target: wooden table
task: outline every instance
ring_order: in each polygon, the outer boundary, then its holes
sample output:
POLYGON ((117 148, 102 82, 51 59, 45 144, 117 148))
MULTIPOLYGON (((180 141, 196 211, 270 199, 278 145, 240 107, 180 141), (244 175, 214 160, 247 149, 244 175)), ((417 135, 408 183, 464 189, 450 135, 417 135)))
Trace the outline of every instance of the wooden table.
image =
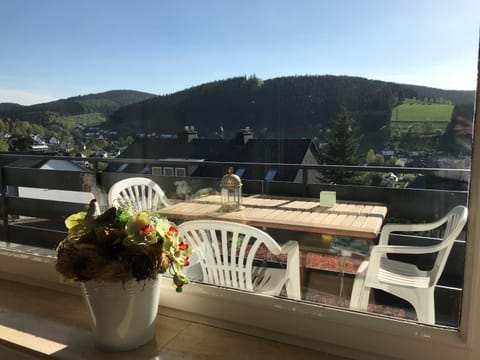
MULTIPOLYGON (((248 196, 243 198, 243 209, 231 212, 224 212, 220 210, 221 204, 221 195, 210 195, 197 199, 180 202, 162 209, 159 212, 171 219, 181 220, 210 219, 224 220, 244 223, 261 228, 266 228, 295 231, 315 235, 323 234, 356 238, 375 239, 380 231, 387 212, 387 207, 381 204, 373 203, 346 201, 337 201, 336 205, 329 208, 320 206, 318 199, 278 197, 259 195, 248 196)), ((313 248, 318 250, 322 248, 319 240, 321 236, 315 236, 314 244, 308 246, 307 241, 301 241, 304 246, 300 245, 301 252, 300 257, 300 281, 302 290, 307 276, 306 263, 306 253, 313 248)), ((343 280, 339 291, 343 292, 343 280)))
POLYGON ((320 206, 318 199, 277 197, 262 195, 254 195, 243 198, 243 209, 231 212, 221 212, 220 207, 220 195, 210 195, 198 199, 180 202, 162 209, 158 211, 169 218, 180 220, 207 219, 214 219, 239 222, 262 228, 278 229, 352 237, 373 239, 377 237, 387 213, 387 207, 381 204, 346 201, 337 201, 336 205, 330 208, 320 206))

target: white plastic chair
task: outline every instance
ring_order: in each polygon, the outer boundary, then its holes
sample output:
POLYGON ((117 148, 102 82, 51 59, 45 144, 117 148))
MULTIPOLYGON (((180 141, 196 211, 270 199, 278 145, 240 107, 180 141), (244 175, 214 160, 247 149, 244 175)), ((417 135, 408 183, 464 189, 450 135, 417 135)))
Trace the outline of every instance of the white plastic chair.
POLYGON ((289 241, 281 246, 267 233, 257 228, 243 224, 231 222, 214 220, 191 220, 178 225, 179 232, 191 247, 201 265, 202 281, 207 283, 271 295, 279 295, 284 286, 288 297, 297 299, 301 298, 300 285, 300 266, 298 241, 289 241), (286 268, 272 268, 264 266, 257 267, 253 265, 255 254, 262 244, 274 255, 287 254, 286 268))
POLYGON ((108 202, 109 206, 118 206, 125 202, 131 203, 134 208, 138 210, 154 210, 162 208, 170 204, 163 191, 153 180, 143 177, 133 177, 121 180, 114 184, 110 189, 108 195, 108 202))
POLYGON ((466 224, 468 213, 467 207, 457 206, 446 215, 435 222, 423 224, 387 224, 382 229, 378 245, 372 247, 369 259, 361 264, 355 277, 350 304, 351 309, 367 311, 369 296, 372 288, 380 289, 399 297, 409 302, 415 310, 419 322, 435 325, 434 289, 442 273, 454 242, 466 224), (412 232, 433 230, 438 228, 443 231, 443 240, 437 244, 429 246, 412 246, 388 245, 389 237, 392 232, 412 232), (433 268, 425 271, 420 269, 415 265, 387 258, 387 254, 428 254, 437 253, 433 268))

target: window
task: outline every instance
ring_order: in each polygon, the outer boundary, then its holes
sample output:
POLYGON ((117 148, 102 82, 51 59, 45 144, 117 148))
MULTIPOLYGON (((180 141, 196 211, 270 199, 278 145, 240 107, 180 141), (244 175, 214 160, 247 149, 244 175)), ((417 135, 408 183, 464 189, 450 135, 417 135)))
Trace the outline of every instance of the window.
POLYGON ((275 169, 270 169, 265 176, 265 180, 268 181, 270 181, 274 179, 277 173, 277 170, 275 169))
POLYGON ((172 167, 164 167, 163 170, 163 175, 166 176, 174 176, 174 168, 172 167))
POLYGON ((125 163, 126 164, 121 164, 116 171, 117 172, 124 172, 127 168, 129 164, 125 163))
POLYGON ((162 167, 153 166, 152 169, 152 175, 157 176, 161 176, 163 175, 162 168, 162 167))
POLYGON ((236 175, 240 177, 242 177, 245 172, 246 169, 244 168, 238 168, 235 172, 236 175))
POLYGON ((175 176, 181 177, 185 177, 186 175, 186 169, 184 168, 175 168, 175 176))
POLYGON ((151 170, 150 171, 150 167, 147 163, 143 168, 141 172, 141 173, 145 174, 149 174, 151 170))
MULTIPOLYGON (((153 77, 162 67, 169 70, 168 79, 183 79, 169 88, 149 88, 152 94, 137 94, 131 98, 142 97, 142 104, 115 109, 115 124, 124 124, 129 137, 114 140, 127 148, 117 174, 102 167, 112 159, 89 160, 96 182, 85 185, 85 192, 97 185, 109 184, 119 177, 142 174, 143 162, 170 159, 209 159, 185 168, 161 165, 150 168, 166 195, 179 202, 217 196, 222 167, 233 166, 242 180, 243 208, 218 216, 246 223, 254 213, 261 214, 250 223, 265 230, 281 245, 295 239, 300 245, 301 299, 290 299, 283 291, 275 298, 194 283, 180 302, 167 288, 162 301, 167 307, 225 321, 231 327, 262 326, 267 335, 313 347, 332 345, 354 358, 357 351, 372 358, 379 354, 415 359, 420 352, 436 359, 473 359, 480 354, 480 345, 474 340, 480 336, 479 298, 480 226, 476 220, 480 215, 480 126, 473 126, 479 102, 475 87, 480 3, 468 0, 451 7, 429 2, 395 5, 372 2, 296 2, 289 5, 268 1, 254 9, 242 4, 205 6, 222 21, 213 22, 201 16, 202 8, 192 2, 167 16, 170 27, 184 31, 175 14, 185 14, 195 26, 195 50, 199 50, 198 65, 195 74, 190 74, 184 60, 150 69, 147 64, 128 63, 126 68, 138 67, 153 77), (468 205, 471 221, 456 239, 435 291, 435 324, 418 324, 416 311, 408 301, 381 290, 372 290, 362 311, 350 309, 352 289, 378 241, 377 232, 387 223, 425 223, 440 218, 456 205, 468 205), (188 177, 179 198, 172 176, 188 177), (182 138, 173 132, 195 125, 195 134, 182 138), (327 205, 319 203, 319 192, 331 193, 327 205), (317 226, 324 218, 332 220, 320 232, 317 226), (358 206, 373 212, 359 215, 358 206), (369 217, 364 230, 357 223, 369 217), (477 132, 476 143, 472 145, 472 131, 477 132), (230 51, 224 51, 227 37, 230 51), (288 213, 296 218, 281 218, 288 213)), ((12 225, 2 233, 16 241, 52 243, 57 233, 32 237, 31 222, 15 223, 17 215, 37 219, 57 213, 65 200, 57 197, 42 208, 41 197, 29 203, 20 194, 9 193, 3 205, 13 216, 2 219, 12 225)), ((32 175, 35 165, 22 160, 4 169, 4 186, 36 187, 45 174, 32 175)), ((433 231, 394 235, 396 245, 438 245, 443 233, 433 231)), ((270 269, 286 269, 285 258, 260 249, 253 265, 270 269)), ((74 119, 103 122, 105 115, 101 111, 94 114, 41 114, 44 123, 74 119)), ((433 256, 408 255, 389 259, 407 262, 424 270, 435 261, 433 256)), ((84 132, 88 152, 105 145, 96 140, 104 126, 84 132)), ((164 14, 162 5, 142 5, 139 19, 148 24, 150 14, 164 14)), ((52 187, 78 186, 80 176, 69 182, 63 175, 46 179, 52 187)), ((158 47, 146 37, 137 49, 152 58, 158 47)), ((20 270, 12 260, 0 261, 1 270, 9 276, 20 270)), ((43 276, 37 261, 26 264, 30 278, 43 276)), ((68 58, 59 56, 57 70, 71 65, 68 58)), ((6 105, 6 112, 0 112, 2 123, 14 108, 6 105)), ((157 38, 164 35, 153 26, 151 34, 157 38)), ((78 209, 70 201, 63 209, 78 209)), ((14 22, 5 25, 15 34, 14 22)), ((22 37, 6 43, 24 43, 22 37)), ((214 208, 206 218, 218 215, 214 208)), ((79 130, 69 135, 76 141, 79 130)), ((123 6, 118 4, 115 9, 121 14, 123 6)), ((38 59, 34 52, 27 58, 38 59)))

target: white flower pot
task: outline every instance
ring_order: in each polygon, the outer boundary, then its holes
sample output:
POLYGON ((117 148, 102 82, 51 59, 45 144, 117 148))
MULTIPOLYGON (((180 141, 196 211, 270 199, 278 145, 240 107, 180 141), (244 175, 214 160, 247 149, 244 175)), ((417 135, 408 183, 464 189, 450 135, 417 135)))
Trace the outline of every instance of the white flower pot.
POLYGON ((155 322, 158 308, 160 291, 160 274, 157 280, 148 280, 142 281, 130 280, 126 282, 99 282, 92 280, 81 283, 81 291, 89 312, 95 343, 100 349, 115 351, 122 351, 134 349, 146 343, 153 338, 155 331, 155 322))

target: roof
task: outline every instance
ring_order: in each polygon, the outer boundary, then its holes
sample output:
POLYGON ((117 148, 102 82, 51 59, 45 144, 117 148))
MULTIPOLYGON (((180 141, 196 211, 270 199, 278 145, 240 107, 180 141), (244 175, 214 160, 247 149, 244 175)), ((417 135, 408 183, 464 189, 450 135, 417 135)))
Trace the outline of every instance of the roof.
MULTIPOLYGON (((45 156, 45 158, 40 157, 30 158, 3 157, 0 156, 0 166, 4 166, 22 168, 41 168, 45 166, 49 168, 55 167, 59 164, 64 163, 69 164, 71 170, 72 169, 83 171, 88 171, 87 169, 80 165, 67 159, 60 160, 48 158, 52 156, 58 155, 58 153, 42 153, 41 156, 45 156)), ((33 152, 3 152, 9 155, 15 154, 24 155, 34 155, 38 156, 40 154, 33 152)))
MULTIPOLYGON (((156 139, 138 138, 120 154, 118 158, 137 159, 178 159, 229 162, 281 163, 292 164, 299 164, 304 163, 306 154, 314 149, 311 139, 250 139, 244 145, 236 140, 212 139, 199 138, 193 139, 189 142, 174 138, 160 138, 156 139)), ((260 165, 245 170, 241 177, 248 179, 264 179, 270 167, 260 165)), ((222 169, 217 167, 199 166, 192 175, 200 176, 222 177, 222 169)), ((278 169, 275 180, 293 181, 297 173, 298 169, 278 169)), ((116 163, 109 166, 108 171, 142 172, 146 165, 129 165, 127 170, 124 165, 120 171, 121 164, 116 163)))
POLYGON ((414 180, 407 185, 407 188, 412 189, 432 189, 443 190, 460 191, 464 191, 468 190, 468 181, 462 181, 462 180, 436 176, 432 175, 417 175, 414 180))

